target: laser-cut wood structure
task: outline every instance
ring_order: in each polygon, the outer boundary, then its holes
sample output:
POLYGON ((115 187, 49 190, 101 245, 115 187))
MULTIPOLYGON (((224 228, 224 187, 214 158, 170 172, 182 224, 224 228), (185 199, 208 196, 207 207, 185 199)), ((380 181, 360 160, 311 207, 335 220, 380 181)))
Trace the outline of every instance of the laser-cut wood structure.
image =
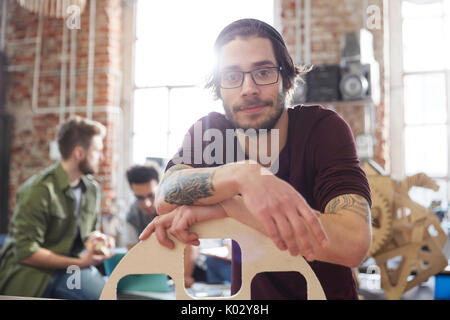
POLYGON ((408 192, 414 186, 431 189, 437 191, 439 187, 432 179, 422 173, 406 178, 399 182, 394 180, 389 176, 383 174, 376 166, 366 163, 364 167, 370 184, 372 196, 373 234, 373 242, 366 259, 373 256, 381 274, 381 286, 385 293, 386 298, 391 300, 400 299, 403 293, 438 273, 446 267, 448 262, 443 253, 443 248, 447 240, 447 236, 441 227, 439 221, 433 212, 410 199, 408 192))
MULTIPOLYGON (((326 300, 325 294, 318 279, 306 260, 302 257, 293 257, 286 251, 280 251, 273 243, 271 239, 251 228, 231 218, 226 218, 198 223, 190 229, 198 234, 200 238, 229 238, 237 241, 240 246, 242 255, 242 284, 239 292, 228 298, 233 299, 249 300, 251 296, 250 288, 252 279, 259 273, 264 272, 287 271, 297 271, 305 278, 307 285, 307 295, 309 300, 326 300)), ((154 235, 139 243, 121 260, 112 273, 102 292, 101 299, 117 299, 116 288, 120 279, 129 274, 167 274, 172 278, 175 284, 175 291, 176 299, 195 299, 186 293, 184 285, 184 277, 183 262, 185 245, 175 239, 171 238, 175 243, 175 249, 171 250, 161 246, 154 235)))

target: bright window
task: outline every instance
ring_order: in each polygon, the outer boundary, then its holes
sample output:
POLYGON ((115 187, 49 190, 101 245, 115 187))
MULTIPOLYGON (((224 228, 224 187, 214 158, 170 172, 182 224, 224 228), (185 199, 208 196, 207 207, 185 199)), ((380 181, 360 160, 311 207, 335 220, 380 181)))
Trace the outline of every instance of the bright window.
POLYGON ((449 118, 450 102, 450 0, 421 1, 403 0, 402 4, 403 62, 404 123, 404 164, 405 174, 409 176, 419 172, 424 172, 436 181, 441 189, 437 192, 429 191, 422 188, 414 188, 410 194, 413 199, 425 206, 429 207, 432 201, 436 200, 441 201, 443 206, 447 206, 450 195, 449 181, 449 147, 450 123, 449 118))
POLYGON ((223 112, 221 101, 214 101, 211 91, 204 89, 205 80, 212 67, 214 59, 213 52, 214 41, 221 30, 228 24, 241 18, 257 18, 273 25, 274 15, 274 0, 195 0, 191 1, 181 0, 137 0, 137 8, 135 66, 135 82, 136 88, 134 97, 133 162, 142 162, 148 157, 171 158, 180 147, 184 134, 195 121, 213 111, 223 112))

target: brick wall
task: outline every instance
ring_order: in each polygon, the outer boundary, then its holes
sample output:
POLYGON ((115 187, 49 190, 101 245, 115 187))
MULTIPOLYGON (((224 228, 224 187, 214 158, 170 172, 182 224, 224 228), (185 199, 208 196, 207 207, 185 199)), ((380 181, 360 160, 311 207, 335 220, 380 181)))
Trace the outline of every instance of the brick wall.
MULTIPOLYGON (((32 110, 32 99, 36 40, 39 21, 38 16, 22 8, 13 0, 8 0, 6 39, 6 50, 10 67, 8 92, 6 106, 7 110, 14 118, 11 146, 10 191, 10 211, 14 209, 16 189, 28 178, 54 162, 49 155, 49 143, 56 138, 56 128, 60 121, 59 107, 61 90, 60 91, 64 20, 52 18, 42 18, 42 43, 37 112, 32 110)), ((96 179, 101 183, 103 191, 103 211, 108 213, 108 204, 116 197, 118 158, 121 110, 114 108, 118 103, 118 92, 120 92, 121 66, 121 0, 96 0, 95 53, 93 79, 94 84, 92 118, 107 126, 108 132, 105 141, 105 160, 96 179)), ((68 107, 72 102, 74 106, 86 106, 88 94, 88 77, 90 13, 90 1, 80 17, 82 26, 76 33, 76 58, 75 89, 71 102, 70 79, 70 61, 68 56, 66 60, 67 67, 66 96, 65 103, 68 107)), ((75 110, 74 115, 87 116, 86 107, 75 110)), ((71 31, 68 29, 68 53, 70 56, 71 31)), ((68 118, 71 114, 68 109, 63 118, 68 118)))
MULTIPOLYGON (((362 0, 341 0, 337 1, 323 0, 311 0, 311 34, 311 64, 339 64, 341 60, 341 38, 345 33, 358 30, 365 27, 366 18, 370 16, 364 11, 362 0)), ((383 21, 381 21, 381 28, 370 30, 374 38, 374 44, 375 58, 380 65, 381 93, 381 103, 374 108, 375 124, 375 133, 374 160, 389 171, 389 153, 387 145, 388 133, 389 131, 387 109, 384 102, 384 63, 384 54, 383 21)), ((281 0, 281 29, 291 55, 296 57, 296 17, 297 9, 295 0, 281 0)), ((355 135, 364 131, 364 117, 363 106, 347 106, 341 104, 335 108, 351 126, 355 135)), ((370 0, 367 5, 374 5, 380 8, 381 16, 383 15, 383 0, 370 0)), ((304 20, 302 19, 301 29, 302 41, 304 41, 305 29, 304 20)))

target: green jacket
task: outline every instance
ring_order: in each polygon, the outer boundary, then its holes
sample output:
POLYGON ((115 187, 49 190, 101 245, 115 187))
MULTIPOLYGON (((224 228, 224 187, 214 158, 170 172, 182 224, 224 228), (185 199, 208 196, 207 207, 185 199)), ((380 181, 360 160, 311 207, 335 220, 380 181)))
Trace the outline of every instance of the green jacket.
POLYGON ((57 254, 74 257, 78 257, 83 249, 83 244, 91 232, 95 229, 100 211, 101 196, 99 184, 90 176, 82 176, 82 192, 78 222, 82 242, 75 242, 76 231, 75 200, 71 191, 68 178, 60 163, 57 163, 30 178, 21 186, 16 195, 16 206, 11 222, 9 231, 0 260, 0 295, 41 297, 56 270, 37 268, 27 266, 20 264, 21 260, 30 256, 40 248, 45 248, 57 254))

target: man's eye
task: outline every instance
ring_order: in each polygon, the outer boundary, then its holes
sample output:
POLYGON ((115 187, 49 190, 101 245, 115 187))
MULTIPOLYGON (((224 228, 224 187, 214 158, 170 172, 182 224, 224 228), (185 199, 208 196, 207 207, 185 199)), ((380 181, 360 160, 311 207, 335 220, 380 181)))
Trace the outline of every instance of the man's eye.
POLYGON ((231 81, 231 82, 239 80, 240 76, 239 73, 229 73, 224 75, 224 80, 227 81, 231 81))
POLYGON ((270 70, 268 69, 259 69, 261 70, 257 70, 256 75, 258 77, 263 78, 269 76, 270 72, 270 70))

